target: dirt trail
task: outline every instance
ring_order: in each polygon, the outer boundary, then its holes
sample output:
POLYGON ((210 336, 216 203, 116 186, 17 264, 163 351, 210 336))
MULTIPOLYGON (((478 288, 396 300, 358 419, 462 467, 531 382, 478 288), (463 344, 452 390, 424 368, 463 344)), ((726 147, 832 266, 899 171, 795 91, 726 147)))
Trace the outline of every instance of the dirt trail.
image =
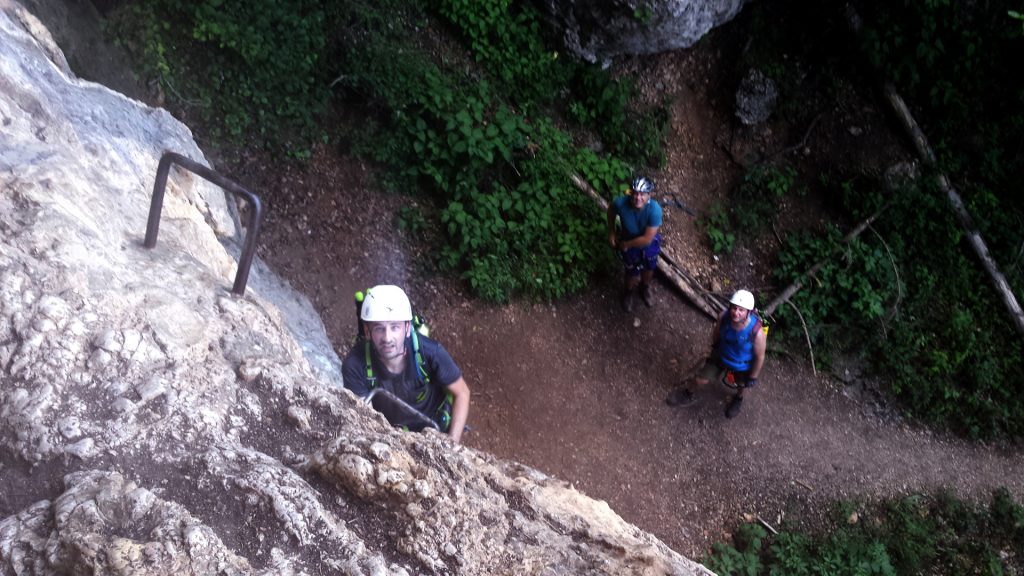
MULTIPOLYGON (((340 354, 346 353, 356 326, 350 295, 365 286, 386 282, 402 283, 431 322, 433 333, 453 353, 474 393, 466 445, 522 462, 570 482, 585 493, 608 502, 622 516, 690 557, 699 558, 749 513, 775 524, 797 517, 814 524, 822 519, 835 499, 879 498, 948 488, 961 496, 985 500, 993 488, 1006 485, 1018 499, 1024 494, 1021 449, 1005 451, 953 439, 904 424, 863 395, 861 385, 846 386, 830 375, 814 375, 806 363, 770 354, 759 387, 750 394, 739 417, 728 421, 723 417, 725 390, 711 385, 698 392, 699 404, 688 408, 669 408, 663 399, 707 351, 711 322, 663 283, 657 284, 655 309, 639 306, 633 315, 622 312, 616 298, 617 278, 600 278, 588 292, 553 304, 518 302, 498 307, 471 300, 457 283, 419 270, 421 246, 401 243, 389 216, 405 200, 393 195, 360 196, 360 202, 339 200, 336 182, 350 182, 353 190, 362 190, 370 173, 351 160, 324 153, 302 174, 276 174, 281 189, 291 190, 290 201, 273 207, 260 254, 315 300, 340 354)), ((735 277, 757 276, 734 257, 735 277)))
POLYGON ((639 311, 640 328, 633 327, 633 317, 619 311, 607 288, 552 306, 516 304, 499 308, 460 307, 435 330, 459 360, 474 391, 472 433, 465 438, 468 445, 523 462, 571 482, 587 494, 605 500, 626 519, 650 531, 684 554, 699 557, 746 513, 757 514, 772 523, 799 515, 819 519, 833 500, 857 497, 882 497, 948 488, 962 496, 985 499, 992 488, 1006 485, 1019 498, 1024 491, 1020 451, 1005 452, 943 437, 862 412, 866 405, 844 394, 843 386, 826 377, 815 377, 808 366, 771 356, 758 389, 750 395, 739 417, 730 421, 723 418, 725 391, 710 385, 699 393, 700 403, 687 409, 669 407, 662 401, 685 367, 692 366, 705 348, 706 321, 663 287, 658 309, 639 311))
MULTIPOLYGON (((521 462, 568 481, 587 494, 607 501, 619 514, 690 557, 699 558, 748 514, 756 514, 775 525, 797 517, 810 524, 821 522, 836 499, 877 498, 948 489, 963 497, 986 501, 992 489, 1005 485, 1018 498, 1024 496, 1021 449, 1001 450, 957 440, 906 425, 863 395, 861 385, 846 386, 831 376, 814 375, 806 363, 770 354, 759 388, 750 394, 738 419, 723 418, 725 391, 712 385, 701 391, 696 407, 668 408, 663 399, 707 351, 711 323, 664 283, 657 285, 656 308, 623 313, 616 299, 618 277, 599 278, 588 292, 554 304, 514 303, 499 307, 469 299, 458 283, 422 271, 429 245, 404 241, 392 224, 394 211, 410 200, 386 193, 372 194, 371 170, 359 162, 324 149, 307 170, 272 174, 256 161, 238 172, 241 180, 284 192, 272 207, 261 254, 315 300, 341 355, 346 353, 355 328, 351 297, 355 290, 383 282, 402 283, 431 320, 434 334, 453 353, 474 393, 466 445, 521 462)), ((740 176, 730 151, 772 149, 805 130, 775 125, 754 133, 733 130, 729 107, 716 105, 714 63, 728 50, 712 43, 696 51, 663 56, 639 63, 653 88, 672 97, 673 124, 667 140, 669 165, 655 175, 663 189, 685 191, 685 200, 703 212, 740 176)), ((767 285, 763 246, 742 249, 716 260, 692 218, 670 210, 664 230, 668 243, 700 277, 725 289, 767 285)), ((821 120, 819 137, 809 141, 825 159, 831 154, 865 164, 890 161, 899 144, 868 102, 845 102, 821 120), (860 141, 848 141, 850 123, 864 127, 860 141), (887 151, 880 161, 864 153, 863 147, 887 151)), ((790 226, 808 225, 826 216, 811 197, 801 206, 786 207, 790 226)))
MULTIPOLYGON (((838 498, 892 496, 947 488, 966 498, 986 499, 993 488, 1006 485, 1018 499, 1024 498, 1022 449, 999 450, 919 430, 876 411, 831 377, 812 375, 808 365, 770 355, 760 383, 735 420, 724 419, 724 392, 712 385, 700 392, 698 405, 684 409, 666 407, 664 398, 706 351, 710 322, 663 284, 658 285, 656 309, 623 314, 615 299, 617 278, 600 278, 589 292, 552 305, 517 302, 499 308, 468 299, 458 284, 426 274, 419 266, 428 247, 403 242, 392 215, 407 199, 380 192, 366 164, 324 148, 307 168, 280 167, 252 152, 230 173, 265 198, 269 210, 259 254, 315 302, 341 355, 346 353, 355 329, 352 293, 375 283, 402 283, 432 321, 435 336, 449 348, 474 392, 466 445, 522 462, 571 482, 588 495, 605 500, 622 516, 690 557, 699 558, 748 512, 773 523, 797 517, 813 522, 838 498)), ((807 127, 766 126, 756 130, 736 128, 731 116, 732 73, 722 63, 735 61, 736 41, 713 37, 694 49, 622 64, 622 68, 644 71, 641 88, 648 98, 669 97, 673 118, 667 141, 668 166, 654 175, 664 190, 677 191, 692 206, 706 211, 741 174, 735 158, 782 148, 803 136, 807 127)), ((899 144, 871 103, 852 97, 828 106, 803 156, 860 163, 861 168, 899 156, 899 144)), ((669 244, 701 278, 726 290, 738 285, 765 287, 765 246, 753 246, 716 261, 691 217, 670 210, 664 230, 669 244)), ((97 69, 78 71, 86 78, 131 77, 113 56, 78 59, 68 59, 97 69)), ((65 23, 55 35, 62 46, 88 46, 90 53, 112 49, 95 41, 65 23)), ((793 226, 815 222, 824 212, 811 198, 805 206, 780 206, 793 226)))

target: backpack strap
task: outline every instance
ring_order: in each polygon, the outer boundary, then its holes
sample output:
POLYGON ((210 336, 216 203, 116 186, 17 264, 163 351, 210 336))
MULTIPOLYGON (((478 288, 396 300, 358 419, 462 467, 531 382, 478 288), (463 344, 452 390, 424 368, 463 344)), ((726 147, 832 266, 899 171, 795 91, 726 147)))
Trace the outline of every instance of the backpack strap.
POLYGON ((376 388, 376 378, 373 372, 371 354, 371 344, 369 340, 364 340, 364 356, 366 375, 370 389, 376 388))
POLYGON ((430 383, 430 377, 423 365, 423 360, 419 345, 418 332, 414 327, 411 331, 415 359, 418 376, 422 382, 429 385, 430 383))

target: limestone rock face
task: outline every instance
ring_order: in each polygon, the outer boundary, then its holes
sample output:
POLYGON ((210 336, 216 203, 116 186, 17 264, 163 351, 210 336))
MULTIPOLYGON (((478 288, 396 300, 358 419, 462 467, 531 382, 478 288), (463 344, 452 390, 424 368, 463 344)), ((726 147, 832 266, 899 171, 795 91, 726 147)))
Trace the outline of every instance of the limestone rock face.
POLYGON ((0 0, 0 574, 702 574, 706 571, 624 521, 607 507, 536 471, 450 444, 442 434, 401 434, 341 387, 340 365, 309 302, 257 261, 244 298, 230 294, 241 232, 232 207, 220 189, 184 171, 172 169, 156 249, 141 247, 157 162, 166 150, 206 163, 187 129, 170 115, 73 76, 45 28, 19 5, 0 0))
POLYGON ((542 4, 555 21, 556 27, 563 32, 565 45, 571 51, 590 62, 602 62, 617 56, 626 55, 651 54, 691 46, 713 28, 730 20, 738 14, 746 0, 624 0, 601 1, 593 0, 547 0, 542 4))

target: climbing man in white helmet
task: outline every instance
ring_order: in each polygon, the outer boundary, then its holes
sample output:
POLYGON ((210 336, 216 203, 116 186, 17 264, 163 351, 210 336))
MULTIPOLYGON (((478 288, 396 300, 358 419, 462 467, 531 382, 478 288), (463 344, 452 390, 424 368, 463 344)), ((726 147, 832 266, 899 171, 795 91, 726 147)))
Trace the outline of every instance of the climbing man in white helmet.
MULTIPOLYGON (((726 418, 733 418, 739 413, 743 400, 744 391, 755 386, 764 363, 767 334, 762 322, 754 310, 755 302, 753 294, 746 290, 738 290, 731 298, 729 307, 714 325, 712 333, 712 349, 702 368, 693 379, 693 385, 702 386, 713 380, 722 380, 727 386, 737 390, 728 402, 725 412, 726 418)), ((672 406, 692 405, 695 399, 689 385, 672 392, 665 401, 672 406)))
POLYGON ((358 340, 343 361, 344 386, 364 399, 375 389, 383 388, 431 419, 455 442, 459 443, 467 420, 470 401, 470 391, 459 369, 443 346, 436 341, 414 331, 412 308, 408 297, 401 288, 391 285, 378 285, 368 290, 363 299, 360 312, 363 340, 358 340))

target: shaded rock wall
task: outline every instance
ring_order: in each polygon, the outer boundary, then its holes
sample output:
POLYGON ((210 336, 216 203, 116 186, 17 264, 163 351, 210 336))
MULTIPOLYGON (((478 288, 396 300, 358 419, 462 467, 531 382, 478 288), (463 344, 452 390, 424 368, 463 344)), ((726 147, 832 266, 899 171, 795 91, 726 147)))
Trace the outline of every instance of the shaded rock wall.
POLYGON ((624 521, 607 507, 536 471, 449 443, 442 434, 399 434, 341 387, 337 359, 307 302, 258 262, 244 298, 229 293, 235 271, 239 225, 221 191, 198 177, 172 169, 157 248, 141 248, 156 163, 167 149, 206 162, 187 129, 170 115, 73 76, 45 28, 18 4, 0 0, 0 488, 0 574, 581 574, 702 574, 704 570, 624 521))
POLYGON ((733 19, 745 4, 745 0, 616 0, 608 1, 586 0, 545 0, 541 4, 552 17, 568 49, 588 61, 597 62, 624 55, 652 54, 691 46, 713 28, 733 19))

